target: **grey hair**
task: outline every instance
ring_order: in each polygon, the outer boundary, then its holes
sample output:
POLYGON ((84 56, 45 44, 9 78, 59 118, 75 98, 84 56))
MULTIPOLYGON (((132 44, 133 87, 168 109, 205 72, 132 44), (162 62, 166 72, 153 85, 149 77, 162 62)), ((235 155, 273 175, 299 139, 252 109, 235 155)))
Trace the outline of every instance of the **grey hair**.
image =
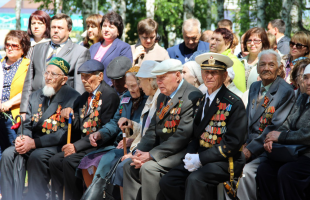
POLYGON ((258 55, 258 61, 259 59, 258 64, 262 55, 271 54, 275 55, 277 59, 278 67, 281 65, 281 58, 279 54, 275 51, 271 49, 269 49, 261 51, 258 55))
POLYGON ((158 87, 157 83, 156 78, 150 78, 152 79, 151 83, 151 87, 155 90, 159 89, 158 88, 158 87))
POLYGON ((182 34, 184 34, 184 31, 192 31, 194 27, 197 27, 198 28, 198 32, 201 33, 201 24, 199 20, 195 18, 190 18, 192 19, 188 19, 183 22, 182 29, 182 34))

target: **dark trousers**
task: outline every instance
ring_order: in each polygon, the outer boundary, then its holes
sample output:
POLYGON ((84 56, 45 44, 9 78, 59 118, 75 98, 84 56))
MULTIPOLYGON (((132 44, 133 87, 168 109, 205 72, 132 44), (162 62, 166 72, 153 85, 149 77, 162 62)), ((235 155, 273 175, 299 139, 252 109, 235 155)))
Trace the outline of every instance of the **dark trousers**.
POLYGON ((0 121, 0 145, 1 149, 0 158, 1 161, 1 156, 5 149, 13 145, 13 142, 16 138, 16 131, 11 129, 12 123, 10 119, 1 118, 0 121))
POLYGON ((73 154, 64 158, 64 154, 65 153, 61 152, 53 156, 49 161, 52 184, 52 199, 56 199, 54 195, 58 194, 58 198, 61 200, 63 196, 63 186, 65 186, 65 200, 78 200, 82 198, 83 192, 83 180, 75 176, 76 170, 79 164, 81 159, 87 154, 97 148, 92 148, 87 150, 76 153, 73 154))
POLYGON ((259 165, 256 178, 257 184, 259 188, 261 199, 268 200, 292 200, 290 199, 299 200, 306 199, 305 190, 309 186, 310 182, 310 158, 305 156, 300 156, 297 161, 285 163, 276 162, 269 159, 259 165))
MULTIPOLYGON (((24 157, 27 161, 28 179, 28 192, 26 198, 28 200, 42 200, 46 199, 49 195, 49 191, 48 186, 50 179, 49 166, 48 159, 59 152, 59 148, 55 147, 47 147, 45 148, 39 148, 31 151, 24 155, 24 157)), ((2 192, 3 199, 8 200, 15 200, 12 199, 14 191, 13 172, 13 168, 14 160, 17 154, 13 145, 5 150, 2 156, 0 167, 0 170, 2 174, 0 181, 2 192)))
MULTIPOLYGON (((190 172, 184 168, 184 164, 181 164, 171 170, 165 175, 162 178, 159 183, 162 195, 163 195, 165 200, 197 200, 216 199, 216 188, 218 184, 229 180, 230 177, 228 171, 228 162, 215 162, 213 163, 209 163, 200 168, 194 172, 190 172)), ((242 167, 238 167, 235 171, 235 176, 238 177, 242 171, 242 167)))

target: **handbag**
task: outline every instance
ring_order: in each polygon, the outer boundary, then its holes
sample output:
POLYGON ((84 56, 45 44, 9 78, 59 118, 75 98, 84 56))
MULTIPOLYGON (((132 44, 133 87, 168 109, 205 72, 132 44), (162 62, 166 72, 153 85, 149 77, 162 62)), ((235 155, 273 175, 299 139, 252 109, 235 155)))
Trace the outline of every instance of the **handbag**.
POLYGON ((102 177, 98 174, 97 173, 97 177, 93 180, 91 184, 87 189, 83 195, 81 199, 82 200, 96 200, 100 199, 107 200, 114 200, 114 198, 112 195, 113 190, 114 186, 111 180, 114 173, 118 165, 121 161, 121 157, 114 165, 109 172, 105 177, 106 178, 100 178, 102 177))
POLYGON ((300 155, 298 154, 309 147, 306 145, 296 145, 294 144, 290 145, 275 143, 273 143, 272 146, 272 152, 270 153, 267 152, 268 157, 273 160, 275 161, 282 162, 289 162, 296 161, 300 155))

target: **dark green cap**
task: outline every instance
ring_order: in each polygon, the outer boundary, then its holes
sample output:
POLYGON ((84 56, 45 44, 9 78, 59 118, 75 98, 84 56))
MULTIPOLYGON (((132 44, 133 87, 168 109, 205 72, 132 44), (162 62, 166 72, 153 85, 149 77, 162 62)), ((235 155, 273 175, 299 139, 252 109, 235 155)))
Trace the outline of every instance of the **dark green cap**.
POLYGON ((58 67, 62 70, 65 75, 69 75, 68 74, 70 67, 69 63, 65 60, 59 57, 53 57, 48 64, 49 65, 54 65, 58 67))

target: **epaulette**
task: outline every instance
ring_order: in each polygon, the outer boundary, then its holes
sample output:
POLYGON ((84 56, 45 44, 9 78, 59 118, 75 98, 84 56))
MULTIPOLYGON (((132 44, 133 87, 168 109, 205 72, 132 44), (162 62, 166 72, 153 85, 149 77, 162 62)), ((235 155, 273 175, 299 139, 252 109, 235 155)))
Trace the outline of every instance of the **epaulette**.
POLYGON ((228 91, 223 98, 227 100, 229 102, 231 103, 229 104, 233 104, 239 100, 240 100, 242 99, 235 94, 230 91, 228 91))

